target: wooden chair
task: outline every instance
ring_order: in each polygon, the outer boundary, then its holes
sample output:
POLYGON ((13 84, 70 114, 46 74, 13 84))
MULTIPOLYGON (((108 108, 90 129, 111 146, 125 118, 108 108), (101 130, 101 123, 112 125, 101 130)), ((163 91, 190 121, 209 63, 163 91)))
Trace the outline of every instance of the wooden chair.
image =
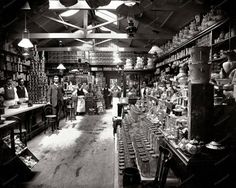
POLYGON ((56 129, 57 117, 57 115, 55 114, 53 114, 53 108, 51 104, 47 104, 44 108, 45 125, 44 133, 46 133, 46 131, 50 125, 51 127, 52 132, 56 129))
MULTIPOLYGON (((159 157, 157 163, 157 169, 154 181, 152 182, 146 183, 146 185, 144 181, 144 185, 141 187, 150 188, 163 188, 168 187, 168 183, 169 183, 167 178, 170 166, 170 162, 172 158, 172 154, 170 150, 160 145, 159 148, 159 157)), ((170 183, 173 187, 173 184, 177 184, 176 185, 180 184, 180 182, 178 178, 171 178, 171 182, 170 183)))
POLYGON ((24 128, 22 128, 22 119, 17 116, 11 116, 6 118, 8 119, 6 120, 15 120, 17 123, 18 127, 15 129, 14 130, 14 135, 19 135, 20 140, 25 144, 26 147, 27 145, 27 130, 24 128))

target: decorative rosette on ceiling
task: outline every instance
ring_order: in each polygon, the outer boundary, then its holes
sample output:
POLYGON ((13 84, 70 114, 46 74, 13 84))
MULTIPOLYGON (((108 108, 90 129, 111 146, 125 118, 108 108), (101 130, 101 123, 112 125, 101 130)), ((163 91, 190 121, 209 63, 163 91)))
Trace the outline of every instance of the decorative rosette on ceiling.
POLYGON ((100 6, 104 6, 108 5, 111 1, 112 0, 86 0, 86 1, 90 8, 94 8, 94 9, 99 7, 100 6))
POLYGON ((139 15, 141 15, 143 12, 144 11, 142 5, 141 7, 140 3, 135 2, 133 3, 129 3, 131 4, 125 3, 122 4, 116 8, 116 13, 122 16, 129 17, 133 17, 139 15))
POLYGON ((77 4, 78 0, 59 0, 60 3, 66 7, 69 7, 74 5, 77 4))

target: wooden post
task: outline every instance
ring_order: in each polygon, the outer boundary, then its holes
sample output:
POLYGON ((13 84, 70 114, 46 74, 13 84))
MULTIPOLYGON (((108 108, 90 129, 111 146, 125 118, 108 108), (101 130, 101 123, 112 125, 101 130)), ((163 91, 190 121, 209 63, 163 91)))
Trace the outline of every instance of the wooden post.
POLYGON ((213 85, 211 84, 193 84, 189 83, 188 88, 189 88, 188 117, 189 135, 189 139, 199 138, 202 142, 203 141, 207 142, 211 140, 211 136, 213 136, 213 126, 212 119, 214 111, 213 106, 214 108, 214 100, 213 85))
POLYGON ((123 69, 122 70, 123 85, 123 97, 126 97, 126 75, 123 69))

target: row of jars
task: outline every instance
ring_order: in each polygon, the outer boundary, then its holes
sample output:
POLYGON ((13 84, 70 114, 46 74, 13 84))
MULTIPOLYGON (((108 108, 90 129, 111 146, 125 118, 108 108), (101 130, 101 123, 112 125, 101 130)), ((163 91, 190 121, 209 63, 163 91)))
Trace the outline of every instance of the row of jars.
POLYGON ((135 154, 135 153, 130 136, 128 132, 128 128, 126 124, 124 123, 122 123, 122 127, 119 129, 118 134, 118 150, 119 156, 118 154, 119 166, 119 174, 121 175, 123 174, 123 170, 128 167, 136 167, 135 154))
POLYGON ((137 156, 137 161, 141 171, 142 176, 147 177, 155 177, 155 172, 156 174, 158 156, 151 147, 149 142, 147 140, 143 134, 138 134, 140 135, 136 135, 134 141, 134 145, 137 156))

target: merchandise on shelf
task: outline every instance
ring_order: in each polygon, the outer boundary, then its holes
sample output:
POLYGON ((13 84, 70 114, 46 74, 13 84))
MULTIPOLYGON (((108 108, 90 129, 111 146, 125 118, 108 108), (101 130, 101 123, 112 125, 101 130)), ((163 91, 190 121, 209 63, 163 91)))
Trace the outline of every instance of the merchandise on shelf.
POLYGON ((147 65, 147 69, 153 69, 154 67, 154 65, 153 58, 148 58, 147 65))
MULTIPOLYGON (((16 154, 19 154, 26 149, 26 146, 22 143, 17 135, 15 135, 14 138, 15 146, 15 150, 16 154)), ((6 136, 3 140, 7 145, 10 149, 11 147, 11 141, 10 136, 6 136)))
MULTIPOLYGON (((172 41, 168 41, 167 43, 160 47, 163 51, 163 52, 167 53, 181 45, 186 42, 192 38, 197 34, 202 31, 206 30, 209 27, 224 19, 226 17, 221 9, 217 9, 215 10, 212 8, 208 13, 202 16, 202 21, 200 15, 196 15, 194 20, 187 26, 181 30, 180 30, 178 34, 177 34, 173 37, 172 41)), ((210 40, 205 40, 206 42, 210 40)))
POLYGON ((48 84, 47 77, 45 71, 45 61, 44 52, 42 52, 42 56, 40 60, 39 55, 37 49, 35 49, 34 59, 31 62, 31 67, 32 65, 29 75, 29 96, 29 100, 30 100, 34 103, 45 103, 47 94, 46 95, 48 84))
POLYGON ((31 169, 36 165, 38 161, 32 158, 32 156, 24 155, 26 156, 20 156, 20 158, 26 165, 28 167, 31 169))
POLYGON ((143 58, 139 57, 137 57, 136 64, 134 68, 135 69, 143 69, 144 67, 143 58))
POLYGON ((124 65, 124 69, 133 69, 133 67, 132 60, 128 58, 127 60, 126 58, 126 64, 124 65))

